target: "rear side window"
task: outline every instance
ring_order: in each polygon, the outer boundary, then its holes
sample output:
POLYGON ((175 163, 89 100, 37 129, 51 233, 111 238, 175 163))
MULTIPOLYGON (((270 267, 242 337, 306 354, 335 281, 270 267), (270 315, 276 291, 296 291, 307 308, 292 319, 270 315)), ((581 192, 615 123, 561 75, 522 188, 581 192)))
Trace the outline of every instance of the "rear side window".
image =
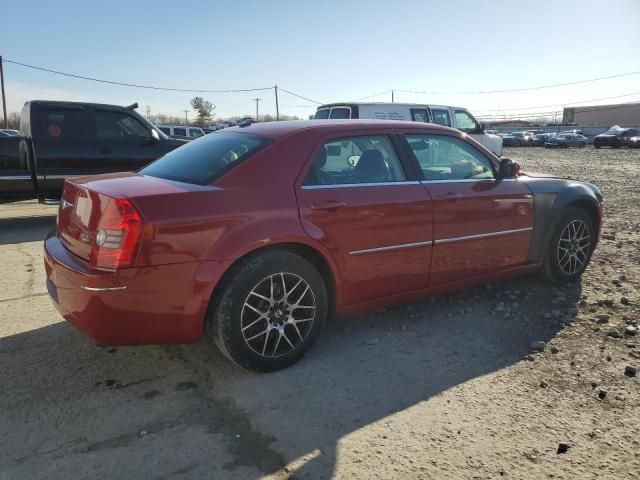
POLYGON ((219 132, 214 135, 204 136, 168 153, 164 156, 141 170, 140 173, 156 177, 203 185, 209 183, 269 143, 269 139, 253 134, 230 132, 219 132))
POLYGON ((170 128, 166 127, 159 127, 160 131, 161 131, 167 135, 170 135, 170 128))
POLYGON ((324 144, 318 153, 314 162, 303 183, 306 186, 375 183, 398 182, 406 180, 402 166, 388 136, 359 136, 332 140, 324 144))
POLYGON ((433 108, 431 109, 433 117, 433 123, 440 125, 447 126, 451 126, 451 120, 450 115, 448 110, 444 109, 433 108))
POLYGON ((41 136, 46 139, 55 141, 76 140, 82 138, 85 134, 85 126, 83 125, 84 113, 82 110, 48 109, 44 113, 44 122, 42 126, 41 136))
POLYGON ((203 132, 201 130, 197 129, 190 129, 189 131, 191 139, 192 138, 198 138, 202 136, 203 136, 203 132))
POLYGON ((187 136, 186 128, 174 128, 173 131, 173 135, 182 136, 187 136))

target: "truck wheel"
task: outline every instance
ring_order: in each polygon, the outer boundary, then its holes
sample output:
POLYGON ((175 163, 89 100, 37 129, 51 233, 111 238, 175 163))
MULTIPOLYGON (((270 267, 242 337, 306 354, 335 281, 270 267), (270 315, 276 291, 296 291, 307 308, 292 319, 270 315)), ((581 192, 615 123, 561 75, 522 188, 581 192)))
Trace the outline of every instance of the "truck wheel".
POLYGON ((563 214, 554 230, 547 248, 543 265, 543 273, 546 280, 555 283, 565 283, 573 281, 579 278, 587 267, 590 260, 595 242, 595 228, 592 220, 583 209, 576 207, 569 207, 563 214))
POLYGON ((327 293, 323 278, 311 263, 297 254, 284 251, 271 251, 242 260, 224 277, 220 293, 214 300, 208 316, 208 320, 214 340, 224 355, 243 368, 256 371, 272 371, 287 367, 298 361, 316 342, 326 318, 328 309, 327 293))

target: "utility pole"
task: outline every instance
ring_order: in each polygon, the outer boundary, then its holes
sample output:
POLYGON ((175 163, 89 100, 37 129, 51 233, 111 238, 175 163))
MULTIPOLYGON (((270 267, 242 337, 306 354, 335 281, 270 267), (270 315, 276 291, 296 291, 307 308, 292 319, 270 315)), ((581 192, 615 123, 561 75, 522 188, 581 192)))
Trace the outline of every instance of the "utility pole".
POLYGON ((188 123, 188 112, 190 111, 185 109, 184 111, 185 115, 185 121, 187 125, 188 123))
POLYGON ((394 90, 391 90, 391 102, 394 103, 394 90))
POLYGON ((256 98, 252 100, 255 100, 256 102, 256 123, 259 119, 259 101, 261 101, 261 99, 260 98, 256 98))
POLYGON ((146 109, 146 113, 147 119, 149 119, 150 121, 151 115, 151 110, 149 105, 147 105, 146 109))
POLYGON ((5 87, 4 82, 3 65, 2 56, 0 56, 0 85, 2 93, 3 112, 4 120, 4 128, 8 128, 7 106, 6 102, 5 87))
POLYGON ((276 112, 276 121, 279 121, 279 111, 278 92, 278 88, 276 84, 274 87, 275 94, 276 112))

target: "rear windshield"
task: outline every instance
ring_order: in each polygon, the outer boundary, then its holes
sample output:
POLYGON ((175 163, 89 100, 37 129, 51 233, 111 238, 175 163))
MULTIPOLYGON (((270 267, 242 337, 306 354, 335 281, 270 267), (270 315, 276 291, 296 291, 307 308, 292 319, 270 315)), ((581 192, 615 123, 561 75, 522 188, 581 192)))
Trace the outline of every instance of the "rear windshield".
POLYGON ((265 146, 270 140, 259 135, 236 132, 216 132, 193 141, 168 153, 164 156, 141 170, 141 174, 172 180, 204 185, 209 183, 258 150, 265 146))

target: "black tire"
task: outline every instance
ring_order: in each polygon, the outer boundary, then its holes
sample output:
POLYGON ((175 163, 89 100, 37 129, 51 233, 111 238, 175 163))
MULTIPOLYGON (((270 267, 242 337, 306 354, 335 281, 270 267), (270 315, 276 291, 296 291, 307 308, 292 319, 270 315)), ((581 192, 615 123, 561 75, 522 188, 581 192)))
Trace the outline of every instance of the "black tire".
MULTIPOLYGON (((595 227, 592 219, 583 209, 576 207, 569 207, 562 215, 554 230, 549 243, 547 247, 543 264, 543 273, 545 280, 555 283, 568 283, 576 280, 581 276, 591 260, 595 238, 595 227), (583 223, 589 235, 589 245, 587 250, 585 247, 584 254, 579 256, 579 260, 572 264, 577 266, 575 271, 571 272, 571 268, 566 267, 566 259, 565 254, 562 249, 567 246, 566 241, 560 242, 561 237, 572 222, 583 223), (583 265, 578 265, 578 261, 584 261, 583 265)), ((571 266, 571 259, 569 259, 569 265, 571 266)))
POLYGON ((594 148, 596 149, 600 149, 601 147, 601 145, 596 143, 594 143, 594 148))
MULTIPOLYGON (((225 277, 216 291, 208 313, 208 330, 222 353, 239 366, 249 370, 267 372, 281 369, 296 363, 312 346, 317 340, 327 317, 328 307, 327 290, 322 276, 310 262, 299 255, 286 251, 274 250, 248 257, 238 262, 225 277), (305 312, 305 307, 290 308, 280 288, 282 296, 276 304, 270 304, 267 299, 262 300, 253 296, 256 289, 273 278, 277 288, 281 272, 285 277, 285 292, 288 287, 290 295, 299 295, 305 284, 310 288, 306 302, 315 301, 314 317, 309 326, 288 324, 289 319, 293 321, 294 312, 305 312), (255 322, 253 318, 247 321, 243 329, 244 315, 252 314, 245 306, 250 298, 258 302, 252 305, 271 317, 257 320, 257 324, 247 330, 248 326, 255 322), (259 332, 264 328, 267 334, 252 341, 250 336, 246 341, 243 331, 248 331, 247 335, 254 335, 255 329, 259 332), (256 343, 264 339, 263 353, 255 349, 256 343), (296 279, 302 279, 305 283, 293 288, 296 279), (287 338, 287 343, 278 344, 282 338, 287 338), (288 340, 295 333, 296 341, 288 340), (294 346, 287 353, 288 345, 294 346), (269 351, 273 351, 273 356, 269 356, 269 351), (278 327, 287 333, 279 332, 278 327), (277 305, 283 305, 282 309, 277 305)), ((271 298, 277 298, 272 289, 271 298)), ((270 295, 263 290, 264 295, 270 295)))
POLYGON ((584 142, 583 142, 579 144, 579 148, 584 148, 586 147, 586 143, 584 142))

